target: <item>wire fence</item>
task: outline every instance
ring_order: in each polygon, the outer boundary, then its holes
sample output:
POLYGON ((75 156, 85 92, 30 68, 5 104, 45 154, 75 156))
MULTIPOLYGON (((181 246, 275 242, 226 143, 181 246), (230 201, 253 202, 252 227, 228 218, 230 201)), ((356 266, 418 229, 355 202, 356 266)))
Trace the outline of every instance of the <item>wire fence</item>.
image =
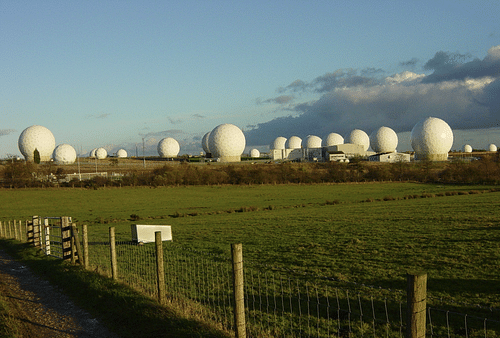
MULTIPOLYGON (((246 337, 405 337, 408 324, 407 311, 407 290, 397 290, 340 281, 322 276, 308 275, 269 266, 259 266, 245 261, 244 274, 246 337)), ((235 332, 235 316, 232 257, 210 253, 183 246, 174 242, 163 242, 163 255, 166 299, 168 305, 174 307, 188 316, 210 322, 228 332, 235 332)), ((499 309, 484 309, 478 312, 473 311, 474 305, 460 307, 470 310, 469 314, 457 311, 453 307, 429 295, 425 312, 426 321, 425 334, 429 337, 500 337, 499 309)), ((139 243, 121 240, 115 242, 117 280, 153 298, 159 298, 155 243, 139 243)), ((90 232, 88 238, 88 269, 112 278, 113 268, 111 258, 110 241, 90 232)), ((0 222, 0 236, 25 241, 27 237, 23 224, 12 222, 0 222)))

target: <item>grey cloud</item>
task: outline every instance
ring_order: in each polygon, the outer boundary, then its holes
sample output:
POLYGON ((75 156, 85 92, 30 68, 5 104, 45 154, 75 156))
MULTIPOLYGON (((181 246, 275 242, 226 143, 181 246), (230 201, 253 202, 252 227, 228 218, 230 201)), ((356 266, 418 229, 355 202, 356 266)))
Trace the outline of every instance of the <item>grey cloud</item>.
POLYGON ((167 118, 170 123, 173 124, 173 125, 182 123, 184 121, 181 119, 173 119, 169 117, 170 118, 167 118))
POLYGON ((280 95, 280 96, 273 98, 268 99, 263 101, 262 100, 258 100, 257 103, 259 104, 264 103, 268 103, 285 104, 290 102, 293 101, 294 97, 295 96, 287 95, 280 95))
POLYGON ((200 114, 193 114, 192 117, 198 119, 205 119, 206 117, 200 114))
POLYGON ((0 129, 0 137, 3 136, 5 136, 13 133, 16 131, 13 129, 0 129))
POLYGON ((441 51, 436 53, 435 56, 424 65, 424 69, 429 70, 433 70, 433 73, 428 76, 424 79, 424 82, 431 83, 456 80, 476 79, 488 76, 493 77, 500 76, 500 50, 498 46, 489 49, 487 56, 481 60, 477 58, 464 62, 470 57, 467 55, 449 53, 441 51))
POLYGON ((418 59, 416 58, 412 58, 411 60, 405 61, 400 62, 399 65, 403 67, 414 67, 418 63, 418 59))

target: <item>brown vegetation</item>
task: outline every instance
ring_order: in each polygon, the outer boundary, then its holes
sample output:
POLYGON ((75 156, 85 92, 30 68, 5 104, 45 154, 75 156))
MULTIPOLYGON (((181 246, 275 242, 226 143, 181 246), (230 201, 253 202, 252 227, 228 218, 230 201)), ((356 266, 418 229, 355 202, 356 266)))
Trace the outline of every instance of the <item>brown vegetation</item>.
MULTIPOLYGON (((106 186, 140 186, 219 185, 225 184, 236 185, 301 183, 301 184, 355 182, 388 181, 406 181, 432 183, 465 184, 500 184, 500 162, 497 156, 483 156, 480 160, 468 162, 461 161, 439 162, 384 163, 353 161, 348 164, 335 162, 319 163, 261 163, 247 164, 243 163, 233 164, 203 164, 166 162, 146 170, 145 168, 123 168, 119 177, 95 177, 86 181, 73 180, 69 182, 59 182, 55 179, 43 180, 39 179, 53 172, 53 178, 65 178, 65 167, 46 164, 37 164, 21 162, 6 162, 0 168, 3 187, 24 187, 59 186, 96 188, 106 186)), ((117 172, 116 163, 106 168, 110 172, 117 172)))

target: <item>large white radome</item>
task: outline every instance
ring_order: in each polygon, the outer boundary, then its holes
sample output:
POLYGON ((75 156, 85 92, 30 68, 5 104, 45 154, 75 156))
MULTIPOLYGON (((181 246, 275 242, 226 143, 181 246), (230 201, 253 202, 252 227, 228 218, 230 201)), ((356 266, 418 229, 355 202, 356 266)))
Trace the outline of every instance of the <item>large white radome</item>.
POLYGON ((390 128, 383 126, 378 129, 371 134, 369 138, 370 140, 370 145, 373 151, 380 153, 395 152, 398 144, 398 137, 395 131, 390 128))
POLYGON ((368 134, 362 130, 358 129, 354 129, 349 135, 348 140, 350 141, 347 143, 362 145, 365 152, 366 151, 367 151, 370 145, 370 140, 368 134))
POLYGON ((432 117, 429 117, 418 122, 412 129, 410 138, 412 147, 415 152, 415 159, 441 160, 445 160, 448 158, 448 154, 453 144, 453 132, 449 125, 441 119, 432 117))
POLYGON ((496 152, 497 150, 497 146, 494 144, 490 144, 489 147, 489 151, 492 152, 496 152))
POLYGON ((92 149, 89 153, 89 157, 91 158, 95 158, 96 156, 96 154, 97 148, 92 149))
POLYGON ((332 146, 342 144, 344 144, 344 139, 340 134, 336 133, 329 133, 325 138, 323 141, 323 145, 326 146, 332 146))
POLYGON ((307 135, 306 141, 305 148, 309 149, 316 148, 321 148, 322 144, 322 140, 320 137, 313 135, 309 135, 308 137, 307 135))
POLYGON ((76 151, 71 145, 67 144, 60 144, 54 149, 53 156, 55 163, 60 164, 72 164, 76 161, 76 157, 77 157, 76 151))
POLYGON ((170 137, 166 137, 168 138, 164 138, 158 143, 157 150, 160 156, 164 158, 170 158, 177 157, 179 153, 180 149, 180 145, 179 145, 178 141, 170 137))
POLYGON ((302 139, 296 136, 291 136, 286 142, 286 149, 300 149, 302 144, 302 139))
POLYGON ((217 158, 221 161, 226 162, 241 161, 241 155, 245 149, 246 141, 245 137, 240 128, 232 124, 221 124, 213 129, 210 133, 208 140, 209 148, 213 157, 217 158))
POLYGON ((285 149, 285 145, 287 140, 285 137, 280 137, 282 136, 278 137, 277 137, 270 146, 270 149, 276 149, 280 150, 285 149))
POLYGON ((467 144, 464 146, 464 152, 469 153, 471 153, 473 149, 471 145, 467 144))
POLYGON ((39 153, 40 157, 40 161, 44 162, 49 161, 53 153, 55 146, 55 139, 51 131, 45 127, 38 125, 34 125, 25 129, 21 134, 18 141, 18 146, 20 151, 23 155, 27 161, 34 161, 34 152, 36 148, 39 153))

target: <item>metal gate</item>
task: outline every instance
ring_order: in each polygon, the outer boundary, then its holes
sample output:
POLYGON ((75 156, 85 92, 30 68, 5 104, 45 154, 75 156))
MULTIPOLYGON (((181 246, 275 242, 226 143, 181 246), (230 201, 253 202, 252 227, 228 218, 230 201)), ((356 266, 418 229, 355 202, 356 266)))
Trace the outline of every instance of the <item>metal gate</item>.
POLYGON ((32 243, 35 247, 39 247, 47 255, 62 259, 71 259, 71 217, 47 217, 33 216, 32 221, 28 223, 28 242, 32 243))

